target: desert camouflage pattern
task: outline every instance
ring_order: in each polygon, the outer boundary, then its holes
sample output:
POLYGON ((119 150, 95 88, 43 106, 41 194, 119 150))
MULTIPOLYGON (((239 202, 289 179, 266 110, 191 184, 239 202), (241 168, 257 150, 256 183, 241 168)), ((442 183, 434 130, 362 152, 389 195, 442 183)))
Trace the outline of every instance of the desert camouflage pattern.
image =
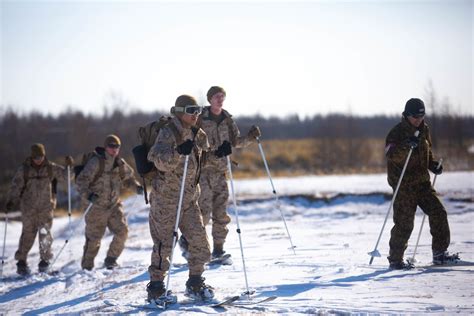
POLYGON ((115 159, 105 151, 98 151, 105 159, 104 171, 97 181, 92 183, 95 176, 99 169, 100 157, 94 157, 89 160, 77 178, 76 182, 78 190, 83 200, 84 207, 90 203, 86 198, 92 193, 98 194, 98 198, 85 218, 86 226, 85 233, 86 241, 84 247, 82 262, 82 268, 87 269, 94 267, 94 260, 99 250, 102 238, 107 227, 111 231, 114 236, 109 248, 107 255, 116 258, 122 253, 128 234, 128 228, 124 214, 120 198, 121 187, 125 185, 136 188, 139 184, 135 178, 133 170, 124 159, 120 158, 115 159))
POLYGON ((53 192, 52 184, 52 180, 55 179, 62 182, 67 181, 67 170, 62 166, 49 161, 46 158, 40 166, 35 166, 29 157, 17 170, 12 181, 9 193, 9 199, 19 206, 23 226, 18 249, 15 254, 15 260, 27 260, 27 256, 33 245, 38 233, 39 239, 40 258, 48 262, 52 257, 51 247, 53 242, 53 238, 51 233, 54 211, 56 204, 56 196, 53 192), (27 180, 25 184, 25 168, 27 180))
POLYGON ((107 227, 113 235, 113 239, 108 248, 107 256, 110 257, 118 258, 123 251, 128 234, 128 228, 122 205, 120 202, 111 208, 103 208, 99 206, 93 205, 89 212, 85 217, 86 225, 85 233, 86 239, 81 265, 83 269, 92 269, 94 266, 94 260, 97 255, 101 244, 101 240, 107 227))
MULTIPOLYGON (((151 281, 162 281, 167 274, 170 263, 169 258, 172 250, 173 234, 176 219, 179 196, 184 167, 185 156, 178 154, 176 140, 170 127, 166 126, 161 129, 148 155, 148 160, 152 161, 158 170, 157 176, 152 182, 152 190, 150 196, 151 208, 149 218, 150 232, 154 243, 149 270, 151 281)), ((191 129, 184 128, 178 118, 174 117, 172 121, 182 136, 182 140, 195 139, 195 147, 189 156, 188 169, 186 174, 179 228, 186 237, 189 244, 189 255, 188 262, 190 275, 201 275, 204 270, 204 264, 210 260, 210 249, 202 219, 201 212, 197 203, 200 192, 198 184, 200 158, 203 149, 208 149, 207 137, 203 131, 199 130, 195 137, 191 129)))
MULTIPOLYGON (((393 207, 394 211, 393 217, 394 225, 391 231, 389 261, 393 262, 402 261, 410 237, 414 227, 414 218, 418 205, 429 218, 430 231, 432 238, 432 252, 439 252, 446 251, 450 242, 450 231, 446 211, 430 182, 428 167, 433 161, 433 155, 431 151, 431 136, 427 125, 423 122, 420 129, 420 142, 418 147, 414 149, 403 178, 393 207)), ((394 190, 397 184, 409 151, 409 147, 406 143, 409 137, 414 135, 416 129, 405 118, 391 130, 386 139, 387 146, 386 150, 388 174, 388 181, 394 190)))

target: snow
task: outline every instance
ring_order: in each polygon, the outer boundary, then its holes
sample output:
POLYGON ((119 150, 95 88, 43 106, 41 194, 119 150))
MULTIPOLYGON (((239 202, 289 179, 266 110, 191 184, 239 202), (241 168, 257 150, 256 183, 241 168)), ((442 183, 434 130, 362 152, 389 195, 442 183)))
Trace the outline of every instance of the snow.
MULTIPOLYGON (((460 252, 463 265, 431 267, 431 240, 427 223, 423 231, 416 257, 418 268, 410 271, 392 271, 387 269, 388 242, 391 220, 387 223, 378 248, 382 256, 369 265, 369 251, 373 250, 389 205, 390 191, 384 174, 365 175, 313 176, 274 179, 275 187, 280 197, 281 208, 290 231, 296 254, 292 253, 280 211, 276 208, 268 178, 236 181, 235 185, 238 204, 239 217, 249 288, 257 291, 255 299, 274 295, 279 296, 276 300, 262 304, 242 307, 228 307, 227 313, 300 314, 474 314, 474 230, 472 225, 474 218, 474 172, 444 173, 438 177, 436 186, 448 211, 451 231, 451 252, 460 252)), ((110 272, 101 266, 112 236, 106 233, 93 271, 81 271, 80 264, 84 239, 84 225, 79 217, 73 219, 72 226, 77 229, 52 269, 61 270, 57 276, 34 274, 25 280, 16 277, 14 256, 21 231, 21 222, 8 222, 3 279, 0 283, 0 314, 51 314, 152 313, 157 311, 136 307, 144 303, 152 245, 148 225, 148 211, 141 196, 124 201, 130 228, 125 250, 119 260, 120 268, 110 272)), ((206 281, 215 288, 218 299, 238 294, 246 290, 240 249, 232 203, 228 203, 233 219, 225 248, 233 257, 234 264, 230 266, 211 266, 205 272, 206 281)), ((192 304, 183 294, 188 271, 184 260, 176 249, 174 266, 171 276, 171 288, 183 304, 171 306, 162 315, 191 314, 211 314, 226 312, 201 304, 192 304)), ((54 219, 53 230, 54 240, 53 249, 56 255, 69 237, 68 219, 64 217, 54 219)), ((418 210, 414 230, 405 256, 411 257, 423 214, 418 210)), ((30 268, 36 273, 39 260, 38 247, 36 243, 29 255, 30 268)), ((2 223, 0 231, 2 237, 5 229, 2 223)))

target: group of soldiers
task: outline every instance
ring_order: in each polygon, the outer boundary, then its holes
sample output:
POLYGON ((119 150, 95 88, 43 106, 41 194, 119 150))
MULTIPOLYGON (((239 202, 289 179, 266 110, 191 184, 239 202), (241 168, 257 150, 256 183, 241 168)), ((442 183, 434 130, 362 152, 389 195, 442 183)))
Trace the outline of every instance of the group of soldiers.
MULTIPOLYGON (((175 223, 178 219, 181 236, 178 242, 186 254, 189 268, 189 277, 186 283, 186 295, 208 298, 213 296, 213 288, 204 282, 202 275, 209 260, 223 256, 230 218, 226 210, 229 194, 227 183, 229 160, 233 148, 248 146, 262 135, 258 126, 252 126, 247 135, 242 136, 232 117, 223 107, 227 92, 221 87, 212 86, 206 96, 211 106, 201 107, 191 95, 180 95, 171 110, 172 118, 161 128, 147 157, 157 170, 151 183, 149 224, 153 245, 149 269, 150 280, 146 288, 149 301, 155 300, 167 293, 164 282, 170 266, 170 256, 173 249, 175 223), (212 217, 212 252, 205 228, 212 217), (180 219, 176 218, 179 201, 181 205, 180 219), (184 180, 182 200, 178 201, 182 185, 184 180)), ((413 226, 416 207, 420 206, 429 217, 432 237, 433 262, 442 264, 451 258, 447 251, 450 241, 450 234, 446 211, 430 182, 429 170, 440 175, 443 169, 432 157, 430 132, 424 121, 425 107, 421 99, 411 99, 406 103, 402 119, 389 133, 386 139, 386 152, 389 184, 394 190, 402 171, 409 150, 414 152, 407 166, 404 178, 394 205, 394 225, 391 232, 389 262, 392 269, 406 269, 403 257, 413 226)), ((92 270, 106 227, 114 234, 104 262, 105 267, 111 269, 117 266, 117 259, 123 251, 128 232, 127 224, 120 198, 120 189, 124 185, 134 188, 138 194, 143 194, 144 189, 136 179, 133 170, 127 162, 119 156, 121 142, 118 136, 110 135, 105 138, 104 147, 97 147, 94 153, 82 167, 76 178, 77 189, 83 201, 91 207, 86 216, 85 243, 81 265, 83 269, 92 270)), ((65 181, 67 174, 66 168, 47 160, 44 145, 34 144, 31 148, 31 155, 19 168, 13 179, 6 207, 7 212, 17 208, 21 209, 23 226, 18 250, 15 254, 18 274, 28 274, 27 256, 39 232, 40 260, 38 267, 39 271, 47 271, 52 257, 51 246, 53 239, 51 233, 53 214, 56 205, 55 192, 55 181, 65 181)), ((72 157, 66 156, 66 166, 71 167, 74 163, 72 157)))

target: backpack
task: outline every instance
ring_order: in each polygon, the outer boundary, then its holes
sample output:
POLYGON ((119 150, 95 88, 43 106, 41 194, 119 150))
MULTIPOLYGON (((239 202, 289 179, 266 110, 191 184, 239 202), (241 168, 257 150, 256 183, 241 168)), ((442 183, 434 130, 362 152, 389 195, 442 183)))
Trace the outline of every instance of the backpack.
MULTIPOLYGON (((53 174, 52 165, 49 161, 46 161, 47 164, 46 164, 48 176, 46 176, 50 179, 52 186, 52 188, 51 186, 53 196, 55 196, 57 192, 57 179, 53 178, 53 174)), ((27 185, 28 180, 30 179, 29 174, 29 168, 31 168, 30 161, 28 160, 23 163, 23 174, 24 184, 20 194, 20 198, 23 195, 27 185)))
MULTIPOLYGON (((147 184, 150 184, 152 180, 158 171, 152 162, 148 161, 148 155, 149 151, 154 144, 161 128, 166 126, 170 128, 179 146, 183 141, 182 137, 177 127, 172 121, 173 118, 169 116, 161 116, 158 121, 152 122, 138 129, 138 137, 140 140, 141 144, 136 146, 132 149, 138 174, 141 176, 144 189, 144 196, 146 204, 148 204, 147 188, 147 184)), ((197 128, 193 129, 193 133, 195 137, 199 129, 197 128)))
MULTIPOLYGON (((77 178, 80 174, 86 165, 93 157, 97 157, 99 160, 99 169, 95 175, 93 179, 89 185, 93 185, 102 175, 105 169, 105 149, 101 147, 97 147, 94 151, 83 154, 81 164, 74 166, 73 170, 74 170, 75 179, 77 180, 77 178)), ((114 164, 114 168, 118 166, 119 170, 120 178, 123 179, 125 178, 124 164, 121 158, 116 157, 114 164)))

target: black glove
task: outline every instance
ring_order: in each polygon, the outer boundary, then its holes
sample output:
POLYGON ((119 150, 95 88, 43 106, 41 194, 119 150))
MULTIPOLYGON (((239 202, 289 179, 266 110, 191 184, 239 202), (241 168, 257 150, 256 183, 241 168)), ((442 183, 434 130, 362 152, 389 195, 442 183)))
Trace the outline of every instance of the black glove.
POLYGON ((438 169, 438 161, 432 161, 430 164, 428 169, 434 173, 435 175, 439 175, 442 174, 443 170, 443 165, 440 165, 438 169))
POLYGON ((136 188, 136 193, 139 195, 143 195, 144 193, 144 187, 140 185, 139 184, 136 188))
POLYGON ((419 144, 419 138, 415 136, 411 136, 407 141, 407 144, 413 149, 417 148, 419 144))
POLYGON ((96 193, 93 193, 89 194, 88 198, 87 198, 91 203, 95 203, 99 197, 96 193))
POLYGON ((254 125, 252 125, 248 133, 248 137, 251 138, 256 139, 256 138, 261 136, 261 132, 258 126, 254 125))
POLYGON ((13 211, 14 205, 13 201, 9 200, 9 202, 8 200, 5 206, 5 211, 6 209, 5 213, 7 213, 13 211))
POLYGON ((193 141, 189 139, 182 143, 181 145, 177 146, 177 152, 182 155, 187 155, 191 154, 192 150, 194 146, 194 141, 193 141))
POLYGON ((232 149, 231 145, 229 141, 225 140, 218 148, 215 152, 215 155, 220 158, 223 157, 230 155, 232 153, 232 149))
POLYGON ((65 162, 66 166, 73 166, 74 164, 74 160, 72 156, 65 156, 65 162))

